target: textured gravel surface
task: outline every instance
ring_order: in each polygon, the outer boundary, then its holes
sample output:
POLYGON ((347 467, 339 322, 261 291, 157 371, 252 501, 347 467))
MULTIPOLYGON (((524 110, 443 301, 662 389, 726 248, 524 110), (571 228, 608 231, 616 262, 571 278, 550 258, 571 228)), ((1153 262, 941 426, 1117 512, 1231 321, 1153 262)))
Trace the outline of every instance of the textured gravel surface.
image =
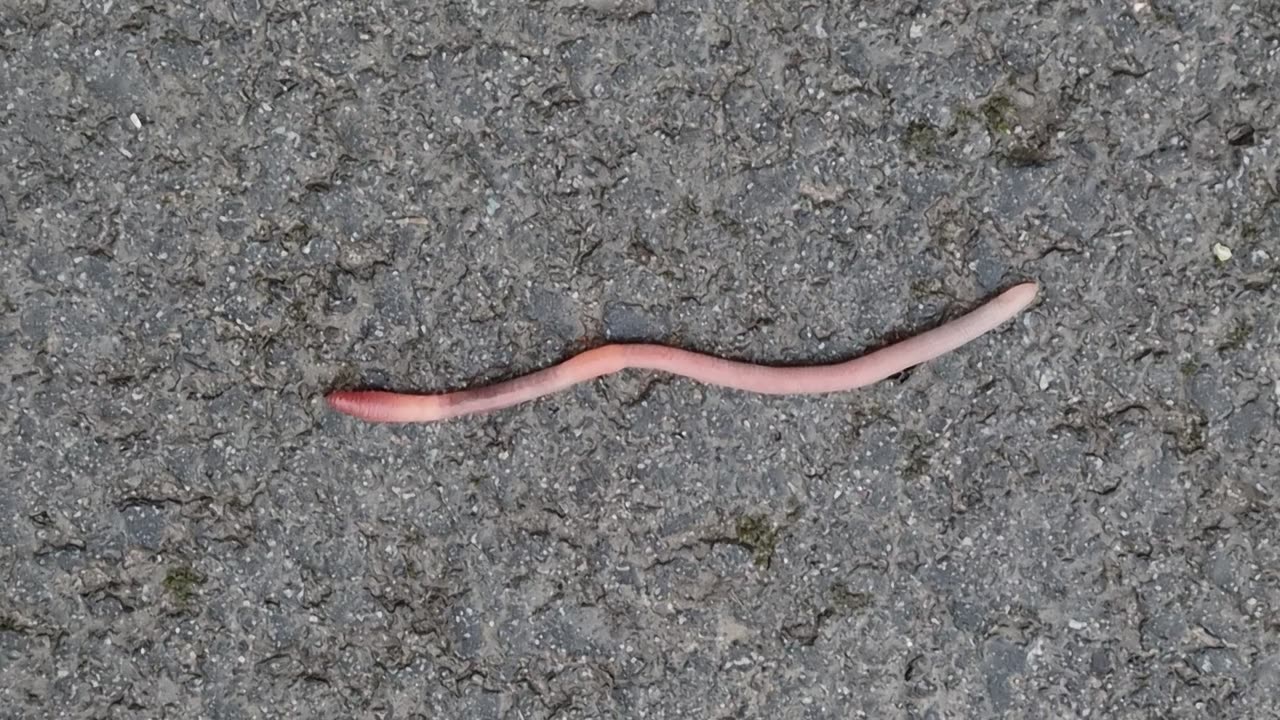
POLYGON ((357 3, 5 0, 0 28, 0 718, 890 718, 1278 717, 1280 690, 1280 6, 1270 0, 847 3, 592 1, 357 3), (630 372, 494 415, 431 426, 369 426, 327 411, 321 395, 335 387, 454 388, 534 370, 603 341, 644 340, 770 363, 838 360, 933 325, 1029 277, 1045 287, 1034 308, 976 344, 861 392, 814 398, 763 398, 630 372))

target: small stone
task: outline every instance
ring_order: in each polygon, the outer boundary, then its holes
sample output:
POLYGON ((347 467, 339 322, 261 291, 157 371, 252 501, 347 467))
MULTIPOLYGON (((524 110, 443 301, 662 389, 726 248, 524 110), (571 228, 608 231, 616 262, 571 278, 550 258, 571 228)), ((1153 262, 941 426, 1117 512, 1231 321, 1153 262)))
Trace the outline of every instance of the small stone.
POLYGON ((1230 260, 1233 256, 1231 249, 1221 243, 1215 243, 1212 249, 1214 254, 1218 261, 1224 263, 1230 260))
POLYGON ((1237 147, 1246 147, 1254 145, 1255 130, 1249 123, 1241 123, 1233 126, 1227 131, 1227 138, 1229 145, 1237 147))

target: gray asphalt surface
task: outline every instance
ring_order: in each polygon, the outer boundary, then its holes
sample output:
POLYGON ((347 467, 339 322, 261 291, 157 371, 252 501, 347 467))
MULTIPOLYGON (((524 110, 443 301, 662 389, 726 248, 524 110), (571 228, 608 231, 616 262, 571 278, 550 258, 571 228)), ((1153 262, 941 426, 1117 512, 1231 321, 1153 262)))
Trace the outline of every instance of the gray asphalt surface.
POLYGON ((179 2, 6 0, 0 25, 0 718, 37 718, 1263 718, 1280 716, 1280 311, 1280 6, 1270 0, 1125 2, 677 3, 634 0, 409 3, 179 2), (843 359, 948 319, 1024 278, 1043 283, 1042 298, 1022 317, 962 350, 861 392, 814 398, 763 398, 632 372, 493 415, 434 426, 374 427, 329 412, 321 398, 330 388, 370 386, 434 392, 517 375, 607 341, 646 340, 768 363, 843 359))

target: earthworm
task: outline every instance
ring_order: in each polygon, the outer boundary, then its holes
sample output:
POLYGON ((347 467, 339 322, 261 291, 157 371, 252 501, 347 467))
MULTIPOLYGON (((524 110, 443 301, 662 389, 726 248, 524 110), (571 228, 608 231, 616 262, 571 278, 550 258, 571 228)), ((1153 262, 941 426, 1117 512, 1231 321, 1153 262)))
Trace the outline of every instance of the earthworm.
POLYGON ((542 370, 491 385, 433 395, 420 395, 371 390, 331 392, 326 399, 334 410, 368 421, 392 423, 433 422, 470 414, 487 413, 523 403, 627 368, 661 371, 704 383, 769 395, 835 393, 867 386, 951 351, 996 328, 1028 306, 1037 295, 1038 284, 1029 282, 1015 285, 973 311, 930 330, 853 359, 832 364, 803 366, 770 366, 732 360, 656 344, 609 344, 589 350, 542 370))

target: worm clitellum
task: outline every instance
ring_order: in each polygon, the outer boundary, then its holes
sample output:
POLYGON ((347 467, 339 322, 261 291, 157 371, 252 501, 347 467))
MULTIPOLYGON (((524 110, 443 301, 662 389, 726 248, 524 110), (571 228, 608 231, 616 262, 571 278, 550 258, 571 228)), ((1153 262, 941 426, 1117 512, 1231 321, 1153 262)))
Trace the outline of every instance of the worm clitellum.
POLYGON ((331 392, 326 399, 334 410, 371 422, 407 423, 439 421, 464 415, 496 411, 566 389, 577 384, 627 369, 655 370, 689 378, 704 383, 762 394, 810 394, 839 392, 864 387, 956 349, 999 326, 1028 306, 1037 295, 1038 284, 1029 282, 1012 287, 971 312, 935 328, 854 359, 827 365, 780 367, 733 361, 695 352, 655 344, 608 344, 582 353, 550 367, 526 375, 487 386, 432 395, 420 395, 368 390, 331 392))

